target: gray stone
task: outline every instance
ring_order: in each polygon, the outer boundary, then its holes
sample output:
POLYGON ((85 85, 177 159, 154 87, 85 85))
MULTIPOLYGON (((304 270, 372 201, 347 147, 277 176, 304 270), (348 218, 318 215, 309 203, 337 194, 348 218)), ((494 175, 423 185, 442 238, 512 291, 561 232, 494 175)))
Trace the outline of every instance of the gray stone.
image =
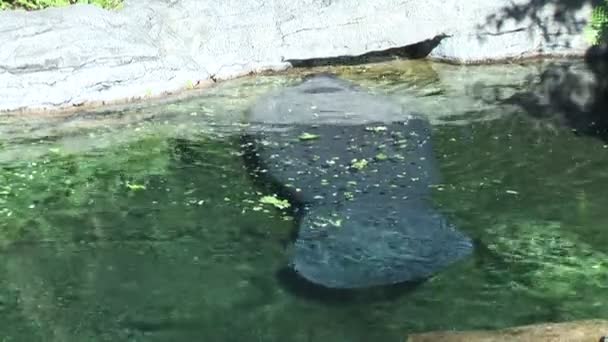
POLYGON ((254 0, 242 1, 207 1, 185 0, 171 2, 156 0, 149 1, 127 1, 123 15, 143 28, 146 32, 169 57, 178 59, 182 56, 188 56, 200 69, 206 71, 197 79, 205 79, 206 73, 218 80, 227 79, 247 74, 254 71, 271 70, 282 70, 290 65, 281 60, 280 49, 281 39, 276 20, 276 12, 280 10, 280 2, 254 0))
POLYGON ((330 76, 318 76, 306 80, 301 84, 264 100, 251 110, 250 121, 255 124, 249 130, 248 158, 258 169, 254 175, 267 175, 272 181, 284 186, 293 202, 298 205, 299 229, 291 265, 299 274, 313 283, 332 288, 358 288, 391 284, 425 279, 472 252, 472 241, 453 227, 433 205, 431 197, 431 186, 439 182, 439 174, 434 155, 431 138, 431 127, 426 119, 407 113, 382 97, 373 97, 360 88, 330 76))
MULTIPOLYGON (((52 109, 62 109, 79 105, 139 99, 182 90, 197 84, 226 79, 264 70, 282 70, 290 66, 290 61, 362 55, 366 53, 411 45, 440 36, 446 36, 430 54, 432 58, 464 63, 547 54, 581 54, 586 45, 580 27, 572 28, 572 24, 552 19, 551 13, 556 12, 548 5, 540 11, 542 20, 525 19, 516 23, 506 19, 500 28, 492 16, 500 16, 512 2, 506 0, 463 2, 459 0, 431 1, 384 0, 369 2, 354 0, 241 1, 151 0, 127 0, 122 11, 107 11, 88 5, 80 5, 33 12, 5 11, 0 14, 0 111, 52 109)), ((574 18, 589 17, 589 7, 575 10, 574 18)))
POLYGON ((133 22, 122 16, 89 5, 77 5, 69 8, 50 9, 39 12, 0 12, 0 76, 1 92, 0 110, 13 110, 27 107, 32 109, 74 106, 89 102, 99 102, 158 94, 165 90, 183 88, 187 81, 195 76, 208 77, 187 57, 168 58, 152 39, 133 22))
POLYGON ((237 4, 224 2, 174 1, 128 1, 121 12, 109 12, 87 4, 34 12, 8 11, 0 13, 0 75, 1 92, 0 111, 25 109, 34 110, 73 107, 84 103, 121 101, 133 98, 143 98, 181 90, 211 79, 226 79, 257 71, 273 69, 280 70, 288 66, 277 52, 280 39, 272 19, 272 11, 267 11, 262 2, 251 1, 237 4))

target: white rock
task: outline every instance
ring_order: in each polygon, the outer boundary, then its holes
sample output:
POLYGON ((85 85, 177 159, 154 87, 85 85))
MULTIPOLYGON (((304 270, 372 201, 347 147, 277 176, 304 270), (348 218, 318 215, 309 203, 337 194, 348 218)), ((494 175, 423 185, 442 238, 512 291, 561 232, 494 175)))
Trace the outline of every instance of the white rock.
POLYGON ((289 61, 361 55, 366 53, 407 46, 443 35, 447 35, 430 54, 431 58, 464 63, 551 54, 581 55, 588 46, 582 35, 582 24, 572 30, 573 23, 589 17, 590 9, 586 6, 567 13, 573 16, 567 25, 554 19, 555 10, 549 5, 538 12, 538 20, 505 21, 503 26, 496 27, 496 20, 487 20, 493 15, 500 16, 505 7, 521 4, 523 0, 470 1, 452 0, 437 1, 385 0, 367 1, 351 0, 223 0, 127 0, 122 11, 107 11, 86 4, 33 12, 15 11, 0 11, 0 111, 51 109, 60 109, 87 103, 120 101, 178 91, 200 81, 226 79, 264 70, 281 70, 290 66, 289 61))

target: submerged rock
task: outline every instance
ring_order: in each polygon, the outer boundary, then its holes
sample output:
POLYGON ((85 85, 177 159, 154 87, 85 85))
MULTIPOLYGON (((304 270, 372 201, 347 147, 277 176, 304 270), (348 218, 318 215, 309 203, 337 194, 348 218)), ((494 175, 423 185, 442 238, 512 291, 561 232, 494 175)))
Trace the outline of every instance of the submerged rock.
POLYGON ((357 288, 419 280, 429 277, 448 265, 468 255, 472 250, 472 243, 466 236, 454 229, 431 202, 431 186, 440 180, 433 153, 430 124, 424 119, 407 113, 398 105, 381 96, 374 96, 348 82, 326 75, 316 75, 296 86, 266 97, 257 103, 250 112, 251 127, 248 136, 250 140, 248 157, 254 156, 258 174, 263 174, 287 189, 292 201, 299 205, 299 231, 295 243, 292 266, 303 277, 314 283, 333 288, 357 288))

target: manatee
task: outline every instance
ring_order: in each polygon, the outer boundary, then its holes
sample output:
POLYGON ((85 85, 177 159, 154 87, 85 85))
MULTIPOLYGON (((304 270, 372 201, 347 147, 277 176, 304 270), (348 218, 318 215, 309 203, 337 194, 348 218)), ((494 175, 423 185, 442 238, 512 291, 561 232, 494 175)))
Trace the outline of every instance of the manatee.
POLYGON ((332 75, 318 74, 306 78, 300 83, 261 98, 249 111, 250 126, 245 135, 249 148, 247 155, 256 160, 257 174, 263 174, 287 190, 290 199, 298 209, 298 230, 292 251, 290 265, 301 277, 315 284, 330 288, 352 289, 423 280, 470 254, 473 248, 471 240, 457 229, 435 208, 431 199, 432 186, 440 181, 431 139, 431 125, 423 116, 407 113, 400 105, 386 97, 372 94, 361 87, 332 75))

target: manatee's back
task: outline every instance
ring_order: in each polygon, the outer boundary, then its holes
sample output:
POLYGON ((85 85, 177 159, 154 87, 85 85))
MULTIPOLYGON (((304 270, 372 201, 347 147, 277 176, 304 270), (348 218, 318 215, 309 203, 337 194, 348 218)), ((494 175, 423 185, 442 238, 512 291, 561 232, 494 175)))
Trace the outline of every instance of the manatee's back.
POLYGON ((439 181, 430 139, 430 128, 424 120, 418 118, 403 122, 386 124, 376 123, 365 125, 284 125, 280 131, 276 125, 268 131, 261 131, 253 136, 254 151, 262 166, 275 181, 289 187, 300 201, 314 205, 334 204, 366 195, 369 199, 384 203, 388 201, 427 197, 430 193, 430 186, 439 181))

